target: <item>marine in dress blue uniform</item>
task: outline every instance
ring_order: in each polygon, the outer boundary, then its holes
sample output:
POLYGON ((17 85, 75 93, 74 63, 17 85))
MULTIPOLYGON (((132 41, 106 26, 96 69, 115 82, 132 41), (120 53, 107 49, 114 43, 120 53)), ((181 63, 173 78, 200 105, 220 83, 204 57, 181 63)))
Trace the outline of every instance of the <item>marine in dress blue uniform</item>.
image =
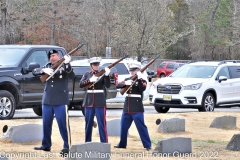
POLYGON ((134 83, 131 79, 131 77, 127 78, 122 82, 117 85, 117 88, 123 88, 127 85, 132 85, 127 92, 127 95, 125 99, 122 116, 121 119, 120 140, 119 145, 113 147, 117 148, 126 148, 127 144, 127 139, 128 131, 133 121, 134 121, 135 124, 139 134, 144 148, 145 148, 150 151, 151 147, 151 142, 147 127, 146 126, 144 120, 144 109, 142 101, 143 92, 146 88, 147 83, 144 79, 144 75, 140 72, 141 67, 141 63, 139 62, 134 62, 129 64, 129 69, 133 77, 136 73, 138 77, 138 78, 134 83))
POLYGON ((82 106, 85 107, 85 123, 86 121, 85 128, 85 142, 91 142, 92 140, 92 130, 94 115, 96 115, 99 131, 100 137, 100 141, 104 143, 108 143, 108 137, 106 123, 106 100, 104 91, 105 87, 108 88, 110 87, 110 76, 109 78, 110 69, 106 68, 105 69, 105 74, 97 81, 98 77, 95 76, 96 73, 98 73, 99 66, 101 59, 100 57, 93 57, 88 60, 92 69, 91 71, 85 73, 80 81, 79 85, 81 88, 85 87, 91 83, 96 83, 91 87, 87 88, 86 93, 82 106))
MULTIPOLYGON (((69 63, 72 58, 68 55, 64 56, 65 60, 64 63, 61 67, 49 80, 45 82, 45 86, 42 101, 42 105, 43 133, 42 146, 33 148, 36 150, 50 151, 52 144, 51 138, 52 132, 52 126, 55 113, 55 115, 58 125, 61 136, 64 142, 63 148, 59 154, 64 154, 69 152, 69 148, 71 147, 71 137, 69 121, 68 112, 69 99, 68 78, 74 78, 74 73, 69 63)), ((41 75, 44 73, 51 75, 53 74, 53 70, 51 68, 60 58, 59 53, 55 50, 50 50, 48 54, 49 60, 50 58, 50 62, 41 68, 37 68, 33 70, 33 75, 38 76, 36 75, 41 75)))

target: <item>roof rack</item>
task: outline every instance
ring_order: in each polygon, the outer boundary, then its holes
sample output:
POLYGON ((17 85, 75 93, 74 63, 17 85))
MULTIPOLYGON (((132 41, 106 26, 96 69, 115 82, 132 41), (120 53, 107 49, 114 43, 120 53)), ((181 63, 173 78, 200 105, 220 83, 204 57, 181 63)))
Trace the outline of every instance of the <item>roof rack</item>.
POLYGON ((187 63, 201 62, 202 62, 215 61, 213 60, 205 59, 203 60, 191 60, 187 63))
POLYGON ((175 62, 182 63, 186 63, 192 60, 165 60, 162 62, 175 62))
POLYGON ((224 60, 218 63, 220 64, 217 65, 221 65, 224 64, 228 62, 236 63, 240 63, 240 60, 224 60))

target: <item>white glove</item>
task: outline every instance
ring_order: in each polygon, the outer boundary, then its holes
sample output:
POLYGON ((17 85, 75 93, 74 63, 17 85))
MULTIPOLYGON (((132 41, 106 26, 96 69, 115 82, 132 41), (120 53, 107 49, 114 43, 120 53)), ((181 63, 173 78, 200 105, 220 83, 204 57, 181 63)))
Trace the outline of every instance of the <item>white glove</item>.
POLYGON ((49 75, 52 75, 54 71, 52 70, 54 69, 48 68, 43 68, 42 71, 43 72, 49 75))
POLYGON ((99 78, 93 75, 89 80, 91 82, 96 82, 97 80, 99 78))
POLYGON ((108 76, 110 72, 110 70, 107 66, 105 69, 105 76, 108 76))
POLYGON ((64 58, 65 59, 64 63, 67 64, 71 61, 71 56, 69 55, 65 55, 64 58))
POLYGON ((142 79, 141 78, 143 79, 144 75, 139 71, 138 70, 137 75, 138 79, 142 79))
POLYGON ((132 82, 132 80, 127 80, 126 82, 125 80, 125 85, 132 85, 133 80, 132 82))

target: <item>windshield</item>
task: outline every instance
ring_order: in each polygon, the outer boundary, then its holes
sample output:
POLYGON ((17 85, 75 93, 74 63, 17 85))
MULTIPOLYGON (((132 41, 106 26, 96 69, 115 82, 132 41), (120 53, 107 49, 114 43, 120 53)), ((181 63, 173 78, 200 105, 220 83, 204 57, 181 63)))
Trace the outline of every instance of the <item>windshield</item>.
POLYGON ((211 66, 195 65, 184 65, 170 75, 168 76, 170 77, 187 78, 211 78, 213 75, 217 67, 218 66, 211 66))
POLYGON ((22 60, 22 59, 26 53, 27 51, 27 49, 11 48, 1 48, 0 51, 0 66, 15 66, 19 64, 20 60, 22 60))

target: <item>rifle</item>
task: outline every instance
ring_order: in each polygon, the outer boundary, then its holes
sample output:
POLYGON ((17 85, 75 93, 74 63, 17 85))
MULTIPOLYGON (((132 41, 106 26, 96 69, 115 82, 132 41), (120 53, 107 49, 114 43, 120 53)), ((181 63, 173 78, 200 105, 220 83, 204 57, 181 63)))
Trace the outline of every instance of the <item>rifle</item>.
MULTIPOLYGON (((54 73, 50 76, 48 74, 44 73, 43 74, 40 78, 41 81, 44 82, 48 80, 50 78, 57 72, 64 62, 65 58, 64 57, 62 58, 55 64, 51 67, 51 69, 55 69, 54 73)), ((72 55, 74 53, 84 45, 83 43, 81 44, 77 47, 75 48, 66 55, 72 55)))
MULTIPOLYGON (((96 82, 92 82, 85 87, 87 90, 90 86, 91 87, 100 80, 103 76, 105 72, 105 69, 102 69, 101 71, 94 75, 99 78, 97 80, 96 82)), ((127 55, 122 58, 107 66, 107 68, 111 69, 113 67, 117 64, 124 59, 128 57, 128 55, 127 55)))
MULTIPOLYGON (((122 95, 130 89, 133 84, 137 81, 137 75, 135 74, 136 75, 132 76, 131 80, 134 82, 130 85, 127 85, 123 88, 120 89, 120 92, 122 95)), ((157 59, 158 59, 160 55, 157 56, 153 59, 139 71, 142 73, 149 67, 147 66, 149 66, 157 59)))

